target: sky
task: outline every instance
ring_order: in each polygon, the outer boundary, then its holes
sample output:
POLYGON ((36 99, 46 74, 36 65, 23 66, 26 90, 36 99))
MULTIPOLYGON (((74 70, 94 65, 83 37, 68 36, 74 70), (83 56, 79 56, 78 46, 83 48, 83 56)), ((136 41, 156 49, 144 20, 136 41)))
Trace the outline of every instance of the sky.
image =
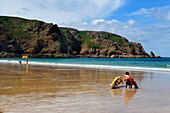
POLYGON ((150 54, 152 50, 156 56, 170 57, 170 51, 167 49, 170 49, 170 0, 0 0, 0 16, 15 16, 29 19, 33 19, 40 20, 50 23, 56 24, 60 27, 68 27, 75 28, 79 30, 83 30, 104 31, 114 33, 126 38, 132 42, 137 42, 142 44, 146 52, 150 54))

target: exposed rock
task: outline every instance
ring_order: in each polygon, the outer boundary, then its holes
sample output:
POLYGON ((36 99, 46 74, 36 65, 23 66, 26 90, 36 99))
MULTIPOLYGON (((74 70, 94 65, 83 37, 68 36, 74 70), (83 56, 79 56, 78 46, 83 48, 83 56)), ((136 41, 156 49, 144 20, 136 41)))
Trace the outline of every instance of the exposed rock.
POLYGON ((83 54, 88 54, 89 52, 89 48, 87 44, 85 43, 83 43, 81 47, 81 49, 80 54, 85 55, 83 54))
POLYGON ((150 54, 150 58, 155 58, 155 55, 151 50, 150 54))
POLYGON ((63 58, 72 57, 84 57, 95 58, 99 57, 104 58, 104 57, 109 58, 113 58, 124 57, 128 58, 155 57, 155 54, 150 55, 146 53, 143 47, 140 43, 129 42, 126 38, 120 36, 112 33, 103 32, 89 31, 79 31, 75 29, 69 28, 60 28, 55 24, 42 22, 42 21, 22 19, 22 18, 0 16, 0 57, 18 57, 25 53, 29 55, 29 57, 48 57, 46 58, 53 57, 65 57, 63 58))

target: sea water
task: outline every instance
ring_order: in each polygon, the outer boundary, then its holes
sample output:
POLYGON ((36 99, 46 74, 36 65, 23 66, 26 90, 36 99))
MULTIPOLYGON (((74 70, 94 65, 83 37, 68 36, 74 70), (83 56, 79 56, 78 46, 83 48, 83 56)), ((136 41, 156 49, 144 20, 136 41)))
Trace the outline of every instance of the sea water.
MULTIPOLYGON (((170 71, 170 58, 166 57, 167 58, 29 58, 28 60, 30 65, 42 65, 61 66, 65 66, 78 67, 90 68, 94 68, 113 69, 123 69, 130 70, 155 71, 170 71)), ((20 60, 23 63, 21 64, 25 64, 26 60, 27 59, 17 58, 1 58, 0 61, 0 63, 11 63, 18 64, 20 60)))

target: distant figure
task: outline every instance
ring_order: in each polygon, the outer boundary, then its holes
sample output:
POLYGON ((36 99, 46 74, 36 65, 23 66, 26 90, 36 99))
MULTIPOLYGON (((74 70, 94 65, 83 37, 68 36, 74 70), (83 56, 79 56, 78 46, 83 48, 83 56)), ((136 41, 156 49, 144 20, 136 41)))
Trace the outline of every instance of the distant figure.
POLYGON ((126 72, 124 76, 124 81, 126 81, 126 89, 129 84, 129 88, 132 88, 132 85, 134 85, 136 90, 137 88, 138 90, 138 85, 137 84, 134 80, 129 74, 129 72, 126 72))
POLYGON ((19 64, 22 64, 22 61, 19 61, 19 64))

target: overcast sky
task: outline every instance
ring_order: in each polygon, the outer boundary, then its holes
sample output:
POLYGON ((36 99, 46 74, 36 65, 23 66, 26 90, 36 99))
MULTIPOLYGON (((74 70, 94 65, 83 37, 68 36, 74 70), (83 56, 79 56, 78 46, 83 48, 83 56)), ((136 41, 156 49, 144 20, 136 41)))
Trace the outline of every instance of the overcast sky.
POLYGON ((165 57, 170 56, 170 0, 0 0, 0 16, 14 16, 26 18, 31 19, 35 19, 56 24, 59 26, 65 26, 75 28, 79 30, 86 30, 105 31, 114 33, 122 36, 133 42, 138 42, 142 44, 147 52, 154 51, 155 55, 159 55, 165 57))

